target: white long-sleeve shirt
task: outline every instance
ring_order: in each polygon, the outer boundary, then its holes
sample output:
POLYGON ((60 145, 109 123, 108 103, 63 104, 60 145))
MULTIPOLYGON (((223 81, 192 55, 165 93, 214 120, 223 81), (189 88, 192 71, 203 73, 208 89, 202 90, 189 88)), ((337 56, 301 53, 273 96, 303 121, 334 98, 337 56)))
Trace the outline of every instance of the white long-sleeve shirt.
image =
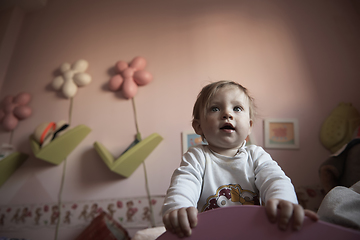
POLYGON ((260 147, 254 145, 241 147, 238 154, 234 157, 229 157, 218 154, 212 151, 205 145, 191 147, 183 156, 180 167, 175 170, 171 179, 171 183, 166 195, 162 211, 163 215, 176 209, 193 206, 198 208, 199 212, 225 206, 246 204, 257 205, 264 203, 271 198, 277 198, 289 201, 296 204, 298 203, 294 188, 290 180, 281 169, 277 163, 260 147))

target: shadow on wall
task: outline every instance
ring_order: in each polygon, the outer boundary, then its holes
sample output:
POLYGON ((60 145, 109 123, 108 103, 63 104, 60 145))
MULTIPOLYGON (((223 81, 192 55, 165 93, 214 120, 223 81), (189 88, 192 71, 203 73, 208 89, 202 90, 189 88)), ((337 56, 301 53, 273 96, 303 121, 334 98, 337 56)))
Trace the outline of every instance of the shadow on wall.
POLYGON ((115 182, 119 181, 127 179, 126 178, 109 170, 109 169, 106 165, 101 159, 94 148, 90 148, 82 154, 80 158, 80 162, 82 171, 80 173, 80 179, 81 179, 80 183, 82 188, 86 189, 94 186, 95 185, 102 185, 102 183, 115 182))

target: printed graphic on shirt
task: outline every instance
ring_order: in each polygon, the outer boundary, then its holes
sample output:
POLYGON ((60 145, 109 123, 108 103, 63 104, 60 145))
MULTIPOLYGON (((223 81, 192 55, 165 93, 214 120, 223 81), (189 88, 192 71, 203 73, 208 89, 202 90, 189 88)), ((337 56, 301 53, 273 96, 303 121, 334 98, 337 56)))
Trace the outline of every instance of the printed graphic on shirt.
POLYGON ((209 197, 206 202, 203 208, 202 207, 202 212, 216 208, 237 205, 260 205, 259 198, 254 192, 247 190, 242 189, 239 184, 230 184, 221 186, 217 189, 216 194, 209 197))

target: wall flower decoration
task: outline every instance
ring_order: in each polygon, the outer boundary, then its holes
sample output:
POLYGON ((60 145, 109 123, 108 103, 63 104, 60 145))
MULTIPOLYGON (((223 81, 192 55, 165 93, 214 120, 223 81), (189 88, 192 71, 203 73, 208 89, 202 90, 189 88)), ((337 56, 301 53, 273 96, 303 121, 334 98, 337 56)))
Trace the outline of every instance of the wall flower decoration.
POLYGON ((70 100, 69 113, 69 118, 68 123, 60 124, 53 122, 47 122, 37 127, 30 138, 30 142, 33 153, 38 158, 57 165, 63 162, 63 171, 60 186, 58 204, 54 206, 57 210, 57 217, 53 223, 56 224, 55 233, 55 239, 57 239, 59 231, 61 214, 62 214, 62 194, 64 186, 66 167, 67 157, 90 132, 90 128, 84 125, 79 125, 70 129, 67 128, 71 126, 73 101, 79 87, 85 86, 91 83, 92 79, 88 73, 85 73, 89 65, 86 60, 81 59, 71 64, 65 62, 60 67, 61 74, 53 79, 51 85, 53 89, 61 91, 64 96, 70 100), (58 130, 64 130, 66 128, 67 132, 60 136, 58 134, 58 130))
POLYGON ((16 150, 15 146, 12 145, 12 139, 14 131, 17 126, 19 121, 30 117, 32 113, 32 109, 27 105, 31 100, 31 95, 25 92, 21 92, 16 96, 14 97, 10 95, 6 96, 0 103, 0 122, 4 129, 10 133, 9 144, 3 143, 0 147, 0 187, 24 162, 28 157, 28 155, 17 151, 16 150))
POLYGON ((31 96, 30 94, 25 92, 21 92, 15 97, 14 97, 10 95, 5 97, 1 103, 0 108, 0 121, 2 125, 6 131, 10 131, 14 130, 17 126, 19 121, 27 118, 31 116, 32 112, 32 109, 28 106, 27 105, 30 101, 31 100, 31 96))
POLYGON ((146 65, 146 61, 144 57, 138 56, 133 59, 129 64, 126 62, 121 60, 117 62, 115 68, 119 73, 112 77, 109 82, 109 90, 114 91, 122 90, 123 94, 125 98, 129 99, 133 98, 136 94, 138 89, 138 86, 142 86, 147 84, 152 81, 153 77, 150 73, 144 70, 146 65))
POLYGON ((63 63, 60 67, 61 75, 54 78, 52 83, 52 87, 56 90, 61 90, 63 94, 66 98, 71 98, 75 96, 77 92, 78 87, 86 86, 90 83, 92 79, 90 75, 85 72, 89 65, 87 61, 82 59, 77 61, 71 65, 68 63, 63 63))
MULTIPOLYGON (((133 107, 135 120, 136 132, 136 138, 124 152, 118 158, 114 158, 104 145, 98 142, 94 142, 94 147, 104 162, 109 168, 111 171, 115 172, 124 177, 130 177, 133 172, 142 164, 143 166, 145 178, 145 184, 149 205, 149 217, 152 227, 155 227, 154 212, 152 208, 152 201, 148 183, 145 164, 145 160, 147 157, 157 146, 163 139, 159 134, 154 133, 144 139, 142 139, 138 124, 134 97, 138 91, 138 86, 142 86, 147 84, 153 80, 152 74, 144 70, 146 63, 145 58, 138 56, 133 59, 129 64, 123 61, 117 61, 115 68, 119 73, 112 77, 108 83, 109 90, 114 91, 122 91, 123 96, 127 99, 131 99, 133 107)), ((122 203, 120 203, 120 208, 122 207, 122 203)))

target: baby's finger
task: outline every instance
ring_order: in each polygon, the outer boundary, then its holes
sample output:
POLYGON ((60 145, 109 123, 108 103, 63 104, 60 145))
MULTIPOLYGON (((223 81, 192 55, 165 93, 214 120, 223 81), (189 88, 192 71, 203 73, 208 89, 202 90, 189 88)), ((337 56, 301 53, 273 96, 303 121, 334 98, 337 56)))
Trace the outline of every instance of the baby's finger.
POLYGON ((188 220, 189 218, 190 227, 192 228, 196 227, 198 222, 197 219, 198 210, 197 209, 193 207, 189 207, 188 209, 187 207, 188 220))
POLYGON ((270 199, 266 202, 265 211, 266 209, 266 213, 270 221, 274 223, 275 222, 276 222, 277 211, 279 202, 277 199, 270 199))
POLYGON ((170 211, 169 218, 171 226, 172 230, 173 228, 172 232, 176 234, 180 237, 184 237, 183 236, 179 223, 178 218, 178 212, 181 210, 176 210, 171 212, 170 211))
MULTIPOLYGON (((181 233, 186 236, 190 236, 191 234, 191 230, 190 225, 186 208, 183 208, 179 210, 178 215, 178 221, 181 233)), ((178 236, 180 236, 179 233, 178 236)))
POLYGON ((286 230, 290 219, 293 214, 293 204, 290 202, 284 201, 280 201, 279 204, 278 223, 279 228, 282 230, 286 230))
POLYGON ((174 232, 174 231, 171 224, 169 216, 169 213, 163 216, 163 222, 165 227, 167 231, 174 232))
POLYGON ((301 229, 304 218, 304 211, 301 205, 295 204, 297 205, 293 205, 293 222, 292 226, 294 230, 299 230, 301 229))
POLYGON ((304 212, 306 217, 307 217, 314 221, 318 221, 319 219, 319 217, 317 213, 307 209, 305 209, 304 212))

